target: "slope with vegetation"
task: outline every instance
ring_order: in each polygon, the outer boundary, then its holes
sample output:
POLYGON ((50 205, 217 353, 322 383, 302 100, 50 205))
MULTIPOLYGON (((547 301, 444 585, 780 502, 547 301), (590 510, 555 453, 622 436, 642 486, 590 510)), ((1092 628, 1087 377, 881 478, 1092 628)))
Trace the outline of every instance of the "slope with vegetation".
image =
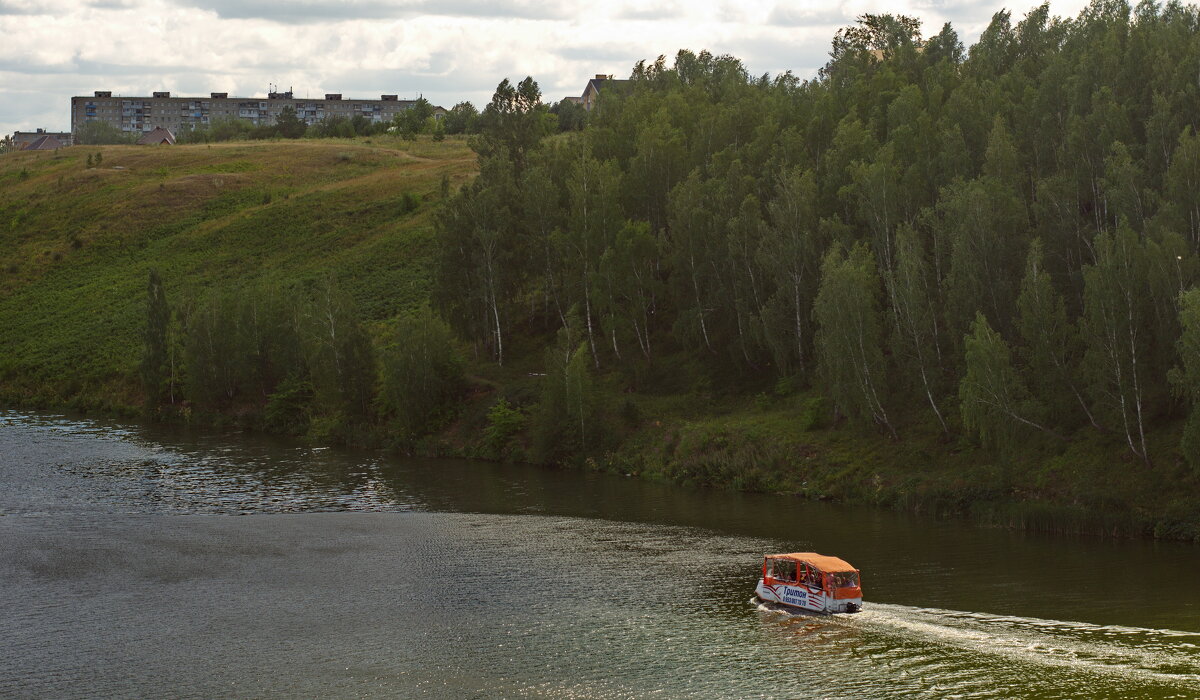
POLYGON ((543 105, 535 81, 501 82, 467 149, 462 141, 302 142, 192 146, 169 152, 107 147, 89 170, 80 149, 0 159, 0 220, 5 270, 0 295, 0 387, 10 401, 138 406, 158 416, 224 420, 319 439, 395 445, 409 450, 586 466, 684 483, 772 491, 974 516, 998 524, 1050 530, 1195 539, 1200 536, 1200 293, 1195 289, 1200 248, 1200 18, 1195 7, 1096 1, 1074 20, 1057 19, 1042 5, 1015 23, 1002 11, 968 52, 948 24, 928 39, 909 17, 867 16, 835 36, 830 61, 814 79, 754 77, 734 57, 688 53, 636 66, 629 82, 607 88, 580 130, 543 105))
MULTIPOLYGON (((437 144, 377 138, 372 141, 263 142, 171 147, 76 147, 53 153, 16 153, 0 159, 0 386, 6 400, 31 404, 130 410, 161 398, 169 411, 187 410, 239 413, 261 409, 253 395, 230 396, 218 405, 200 399, 212 393, 231 394, 233 378, 218 386, 212 375, 244 370, 222 366, 240 346, 213 347, 202 357, 199 329, 212 330, 212 338, 230 344, 244 325, 214 313, 237 301, 251 317, 266 318, 257 308, 321 297, 329 307, 353 307, 354 322, 377 334, 402 311, 419 308, 428 297, 434 241, 431 214, 440 200, 474 174, 474 157, 460 139, 437 144), (149 270, 156 270, 170 310, 161 323, 171 336, 165 357, 171 375, 162 396, 146 397, 138 376, 146 333, 147 282, 149 270)), ((310 351, 309 344, 260 330, 259 341, 290 351, 310 351)), ((317 308, 303 309, 305 318, 316 318, 317 308)))

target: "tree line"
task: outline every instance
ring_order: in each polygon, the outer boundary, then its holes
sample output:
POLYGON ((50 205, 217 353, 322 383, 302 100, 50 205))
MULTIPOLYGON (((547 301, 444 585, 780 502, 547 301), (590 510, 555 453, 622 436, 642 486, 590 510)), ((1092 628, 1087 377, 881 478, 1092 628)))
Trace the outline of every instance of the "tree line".
POLYGON ((386 425, 400 443, 442 426, 462 392, 462 361, 449 328, 427 307, 400 316, 389 330, 375 337, 362 322, 353 298, 330 277, 304 282, 257 282, 221 285, 172 305, 167 298, 163 279, 156 270, 149 271, 147 290, 147 313, 140 373, 149 412, 168 410, 186 414, 233 415, 263 429, 290 434, 310 434, 343 441, 373 424, 386 425))
POLYGON ((998 451, 1016 450, 1032 438, 1057 444, 1077 430, 1104 430, 1148 466, 1153 460, 1146 433, 1187 416, 1182 451, 1200 466, 1200 292, 1194 288, 1200 247, 1200 42, 1200 16, 1193 5, 1095 0, 1077 18, 1057 18, 1042 4, 1015 22, 1007 10, 997 13, 976 44, 966 49, 949 23, 927 37, 919 21, 903 16, 865 15, 834 37, 828 62, 813 79, 752 74, 734 57, 679 51, 670 67, 664 57, 635 65, 628 82, 605 87, 592 114, 564 135, 534 81, 502 82, 478 122, 479 176, 448 202, 438 220, 440 247, 434 302, 456 333, 494 363, 512 363, 520 338, 545 338, 547 384, 557 382, 556 415, 582 418, 562 428, 582 447, 589 433, 586 383, 614 376, 628 389, 666 367, 689 374, 692 385, 816 387, 842 417, 873 425, 894 439, 916 424, 929 423, 946 436, 965 434, 998 451))

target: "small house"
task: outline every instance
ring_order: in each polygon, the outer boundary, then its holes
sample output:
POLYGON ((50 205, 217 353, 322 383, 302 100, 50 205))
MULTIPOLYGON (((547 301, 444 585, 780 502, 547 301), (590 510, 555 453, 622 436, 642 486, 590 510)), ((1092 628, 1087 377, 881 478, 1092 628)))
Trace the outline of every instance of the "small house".
POLYGON ((152 130, 146 133, 136 141, 137 145, 175 145, 175 137, 170 131, 162 127, 156 127, 152 130))

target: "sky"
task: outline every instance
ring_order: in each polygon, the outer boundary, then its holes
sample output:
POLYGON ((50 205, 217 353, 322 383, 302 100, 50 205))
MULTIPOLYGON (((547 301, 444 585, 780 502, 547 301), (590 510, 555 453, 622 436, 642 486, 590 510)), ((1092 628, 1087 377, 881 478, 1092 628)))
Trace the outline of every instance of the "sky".
MULTIPOLYGON (((660 1, 532 0, 0 0, 0 134, 37 128, 68 130, 70 97, 109 89, 114 95, 145 96, 160 90, 187 97, 225 91, 232 96, 264 96, 272 84, 303 98, 336 91, 350 98, 378 98, 380 94, 399 94, 402 100, 422 96, 447 108, 466 99, 484 107, 500 80, 535 77, 547 102, 580 95, 588 78, 601 73, 626 78, 637 60, 675 55, 681 48, 738 56, 753 75, 787 71, 808 79, 825 63, 833 33, 863 13, 893 12, 920 17, 927 37, 951 21, 966 45, 972 43, 996 12, 1007 7, 1019 21, 1035 4, 1005 6, 997 0, 869 0, 664 0, 660 1)), ((1084 5, 1083 0, 1065 0, 1051 3, 1052 14, 1074 17, 1084 5)))

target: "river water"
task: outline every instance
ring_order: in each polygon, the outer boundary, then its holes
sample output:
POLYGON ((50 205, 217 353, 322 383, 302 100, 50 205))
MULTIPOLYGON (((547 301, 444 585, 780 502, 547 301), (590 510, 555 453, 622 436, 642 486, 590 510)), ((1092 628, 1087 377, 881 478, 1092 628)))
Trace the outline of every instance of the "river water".
POLYGON ((260 436, 133 425, 58 416, 0 413, 0 697, 275 697, 583 698, 1200 697, 1200 550, 1192 545, 1041 536, 784 498, 676 488, 612 476, 460 461, 399 459, 372 452, 312 448, 260 436), (811 550, 843 556, 863 570, 866 609, 853 616, 794 616, 759 608, 750 598, 764 552, 811 550))

